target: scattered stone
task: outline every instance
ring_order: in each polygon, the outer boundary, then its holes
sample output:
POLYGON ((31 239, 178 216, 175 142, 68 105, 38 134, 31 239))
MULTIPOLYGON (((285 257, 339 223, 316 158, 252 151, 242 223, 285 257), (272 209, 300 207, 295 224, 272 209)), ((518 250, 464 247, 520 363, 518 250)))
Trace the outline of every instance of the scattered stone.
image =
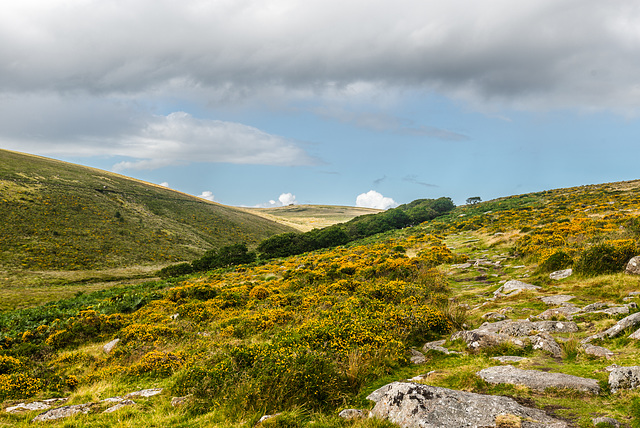
POLYGON ((629 307, 625 306, 614 306, 616 307, 611 307, 604 310, 602 312, 613 316, 627 314, 630 312, 629 307))
POLYGON ((496 357, 492 357, 492 359, 496 360, 502 363, 515 362, 519 362, 527 358, 523 357, 515 356, 498 356, 496 357))
POLYGON ((545 352, 549 353, 555 358, 562 358, 562 349, 558 343, 553 339, 549 333, 543 332, 536 335, 529 337, 531 341, 533 349, 536 350, 540 349, 545 352))
POLYGON ((451 266, 452 268, 457 269, 467 269, 473 266, 471 263, 464 263, 460 264, 455 264, 451 266))
POLYGON ((570 267, 569 269, 561 270, 553 272, 549 274, 549 278, 553 280, 559 280, 564 279, 572 275, 573 271, 570 267))
POLYGON ((581 309, 581 312, 586 313, 588 313, 603 309, 608 307, 609 305, 606 303, 601 302, 597 302, 588 305, 581 309))
POLYGON ((179 314, 177 313, 170 315, 170 319, 172 320, 176 320, 179 316, 179 314))
POLYGON ((114 402, 117 403, 125 400, 125 398, 121 396, 113 396, 115 397, 111 397, 103 399, 99 402, 106 403, 110 403, 114 402))
POLYGON ((559 373, 554 373, 531 370, 524 370, 516 368, 510 364, 505 366, 495 366, 484 369, 476 373, 479 376, 484 380, 492 384, 502 384, 523 385, 535 390, 542 391, 549 387, 573 389, 589 393, 597 394, 601 391, 597 380, 585 378, 559 373))
POLYGON ((615 325, 608 329, 603 332, 599 333, 583 339, 582 343, 588 343, 595 339, 605 338, 603 337, 611 338, 615 337, 621 334, 625 329, 638 326, 640 323, 640 311, 624 318, 616 323, 615 325))
POLYGON ((551 295, 553 296, 548 296, 540 297, 540 298, 545 304, 550 305, 560 305, 574 298, 575 298, 575 296, 569 295, 551 295))
POLYGON ((446 341, 447 340, 440 340, 436 341, 425 343, 422 349, 425 352, 432 351, 441 352, 447 354, 447 355, 452 354, 459 354, 459 352, 454 351, 450 351, 450 350, 442 346, 446 341))
POLYGON ((597 418, 592 418, 592 422, 595 427, 599 424, 605 424, 610 427, 615 428, 620 428, 621 426, 620 422, 615 419, 607 417, 601 417, 597 418))
POLYGON ((282 414, 280 413, 276 413, 278 414, 269 415, 265 415, 260 418, 258 422, 258 424, 260 424, 265 421, 279 416, 282 414))
POLYGON ((410 361, 414 364, 422 364, 426 363, 426 359, 423 353, 414 349, 410 349, 411 354, 410 361))
POLYGON ((500 313, 496 312, 489 312, 483 315, 482 314, 482 319, 493 321, 498 321, 506 319, 506 316, 500 313))
POLYGON ((399 382, 395 382, 374 391, 367 399, 377 402, 369 415, 373 417, 384 418, 405 428, 466 427, 495 427, 498 416, 507 414, 531 421, 526 424, 527 428, 540 428, 544 427, 567 428, 566 422, 548 416, 544 411, 523 406, 512 399, 507 397, 478 394, 432 386, 399 382))
POLYGON ((564 318, 570 321, 575 313, 581 312, 579 308, 572 304, 565 304, 562 306, 548 309, 536 316, 536 318, 544 320, 556 319, 560 318, 564 318))
POLYGON ((32 419, 32 422, 43 421, 47 421, 56 420, 72 416, 79 413, 87 414, 95 403, 89 403, 85 404, 82 404, 65 406, 48 410, 38 415, 32 419))
POLYGON ((101 413, 111 413, 121 409, 122 408, 128 406, 135 405, 136 403, 132 400, 128 400, 128 399, 122 401, 115 405, 107 409, 103 412, 101 413))
POLYGON ((413 382, 418 382, 426 380, 431 374, 435 373, 435 371, 431 371, 425 374, 418 375, 409 379, 408 380, 408 381, 413 382))
POLYGON ((612 364, 612 365, 605 367, 605 369, 604 370, 610 373, 616 369, 621 367, 620 366, 616 364, 612 364))
POLYGON ((128 399, 132 397, 149 397, 157 395, 163 392, 163 388, 153 388, 151 389, 146 389, 138 391, 133 392, 128 394, 123 398, 128 399))
POLYGON ((589 344, 583 344, 583 349, 586 354, 600 358, 604 358, 609 359, 615 356, 613 352, 606 348, 589 344))
POLYGON ((107 354, 111 353, 111 352, 119 342, 120 340, 121 339, 118 338, 114 339, 103 346, 103 352, 107 354))
POLYGON ((629 367, 618 367, 611 371, 609 375, 609 385, 612 393, 614 393, 621 389, 634 389, 640 387, 640 366, 631 366, 629 367))
POLYGON ((640 340, 640 329, 639 329, 635 331, 635 332, 630 335, 629 334, 629 338, 636 340, 640 340))
POLYGON ((51 408, 55 403, 67 401, 69 398, 54 398, 28 403, 20 403, 14 406, 6 408, 5 411, 9 413, 15 413, 25 411, 46 410, 51 408))
POLYGON ((185 396, 179 397, 173 397, 171 401, 171 406, 176 407, 181 406, 185 404, 189 397, 189 395, 185 396))
POLYGON ((636 275, 640 275, 640 256, 636 256, 632 258, 631 258, 627 264, 625 271, 627 274, 636 275))
POLYGON ((365 411, 357 409, 344 409, 337 415, 340 417, 347 420, 351 420, 362 419, 366 417, 367 416, 365 412, 365 411))
POLYGON ((542 287, 533 285, 517 280, 510 280, 493 293, 495 297, 512 296, 519 293, 524 290, 538 290, 542 287))

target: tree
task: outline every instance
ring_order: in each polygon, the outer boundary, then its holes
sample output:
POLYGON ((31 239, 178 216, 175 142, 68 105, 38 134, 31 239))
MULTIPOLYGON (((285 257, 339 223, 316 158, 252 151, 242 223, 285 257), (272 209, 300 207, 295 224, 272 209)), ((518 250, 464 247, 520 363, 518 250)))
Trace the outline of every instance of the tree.
POLYGON ((474 196, 476 197, 471 197, 467 198, 466 203, 469 204, 476 204, 482 201, 480 197, 478 196, 474 196))

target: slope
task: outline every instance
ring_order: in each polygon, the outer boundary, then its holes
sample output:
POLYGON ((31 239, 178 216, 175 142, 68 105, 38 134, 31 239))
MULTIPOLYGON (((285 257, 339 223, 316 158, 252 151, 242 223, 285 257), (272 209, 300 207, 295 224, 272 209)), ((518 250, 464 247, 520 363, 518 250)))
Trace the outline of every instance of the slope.
POLYGON ((0 270, 67 270, 117 268, 148 264, 163 264, 174 261, 192 259, 210 248, 240 242, 254 245, 270 235, 292 230, 287 227, 240 210, 204 200, 169 189, 108 172, 45 158, 2 150, 0 154, 0 215, 3 220, 0 235, 0 270))

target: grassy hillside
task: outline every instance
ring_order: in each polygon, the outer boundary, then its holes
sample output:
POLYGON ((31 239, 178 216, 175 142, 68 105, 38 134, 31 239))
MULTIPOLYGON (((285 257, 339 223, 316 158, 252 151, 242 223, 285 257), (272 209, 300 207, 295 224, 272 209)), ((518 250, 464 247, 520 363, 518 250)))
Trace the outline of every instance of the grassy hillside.
POLYGON ((210 202, 165 188, 107 172, 38 157, 0 150, 0 215, 3 219, 0 237, 0 257, 2 269, 65 270, 121 267, 152 263, 163 263, 196 257, 209 248, 237 242, 257 243, 264 238, 290 229, 237 209, 210 202))
POLYGON ((377 209, 357 207, 336 206, 324 205, 296 205, 290 206, 271 208, 247 208, 246 210, 249 212, 294 228, 305 233, 315 228, 319 229, 339 223, 343 223, 362 215, 378 213, 382 211, 377 209))
MULTIPOLYGON (((253 426, 263 414, 281 414, 263 426, 312 427, 393 427, 389 422, 368 420, 346 422, 337 417, 340 408, 371 408, 365 395, 387 383, 429 373, 422 382, 455 389, 515 397, 519 402, 543 409, 579 427, 592 427, 591 417, 608 416, 634 427, 640 422, 640 390, 607 391, 607 365, 635 366, 640 358, 640 343, 625 336, 595 341, 615 353, 611 359, 592 357, 579 347, 579 340, 610 327, 625 314, 597 313, 575 317, 579 332, 556 335, 564 354, 556 358, 531 346, 502 345, 477 351, 469 350, 461 340, 450 341, 452 331, 478 327, 491 312, 516 320, 536 316, 549 307, 539 298, 567 293, 579 307, 598 302, 613 306, 640 301, 632 292, 640 291, 639 278, 625 274, 616 256, 639 252, 640 181, 548 191, 459 207, 448 214, 420 225, 378 235, 350 245, 167 281, 151 282, 87 294, 40 307, 0 314, 0 398, 5 408, 20 401, 59 396, 69 397, 68 404, 96 403, 89 414, 75 416, 50 426, 178 426, 182 427, 253 426), (522 386, 492 385, 474 375, 478 370, 500 364, 490 357, 515 354, 526 358, 513 364, 521 368, 569 374, 596 379, 604 389, 599 395, 563 390, 534 391, 522 386), (105 398, 151 387, 163 387, 162 393, 110 414, 98 413, 108 405, 98 403, 105 398), (411 351, 434 339, 446 339, 444 346, 460 354, 425 353, 426 362, 418 365, 410 363, 411 351), (494 297, 494 292, 507 280, 516 279, 542 287, 513 296, 494 297), (548 278, 550 269, 574 267, 574 275, 558 281, 548 278), (115 337, 121 340, 108 355, 101 347, 115 337), (171 397, 187 396, 183 406, 171 406, 171 397)), ((30 421, 39 411, 16 414, 0 413, 0 426, 32 426, 30 421)))
POLYGON ((19 304, 16 294, 23 294, 33 299, 30 303, 46 300, 56 292, 50 289, 72 282, 78 283, 72 292, 104 287, 107 281, 147 277, 163 265, 182 260, 191 260, 203 254, 205 250, 238 242, 254 246, 268 236, 293 230, 288 227, 238 209, 210 202, 169 189, 104 171, 35 156, 0 150, 0 286, 1 308, 7 308, 9 304, 19 304))

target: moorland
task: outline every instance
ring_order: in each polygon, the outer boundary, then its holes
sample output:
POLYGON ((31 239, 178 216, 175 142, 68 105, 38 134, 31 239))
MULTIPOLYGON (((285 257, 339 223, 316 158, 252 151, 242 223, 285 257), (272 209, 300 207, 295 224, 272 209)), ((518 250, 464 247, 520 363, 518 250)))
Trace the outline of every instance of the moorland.
MULTIPOLYGON (((277 415, 261 423, 264 427, 397 427, 386 419, 362 418, 347 420, 338 415, 344 409, 370 410, 374 404, 366 396, 390 382, 404 380, 462 391, 507 397, 543 411, 569 426, 594 427, 593 417, 610 417, 627 426, 640 426, 640 391, 632 388, 611 391, 608 368, 636 366, 640 358, 640 342, 629 336, 637 327, 612 336, 598 335, 636 312, 640 277, 624 272, 628 260, 639 253, 640 225, 640 181, 585 186, 520 195, 449 208, 421 222, 368 235, 342 243, 284 257, 261 254, 259 242, 299 233, 265 219, 245 218, 256 235, 243 231, 225 239, 202 232, 224 222, 211 214, 190 214, 195 207, 215 205, 167 196, 156 208, 157 212, 176 211, 170 238, 160 237, 163 227, 139 218, 150 202, 131 204, 128 190, 115 178, 96 171, 90 201, 68 206, 49 194, 26 160, 21 167, 28 178, 2 181, 3 214, 13 239, 2 239, 3 270, 13 272, 11 302, 0 313, 0 426, 34 426, 32 420, 44 410, 5 411, 19 404, 64 397, 64 405, 87 405, 86 411, 46 425, 72 427, 98 426, 149 427, 255 426, 264 415, 277 415), (576 323, 574 332, 552 332, 558 352, 536 346, 534 331, 519 341, 508 340, 473 347, 457 331, 472 331, 483 324, 526 319, 576 323), (507 364, 523 370, 572 375, 593 380, 599 387, 597 394, 569 388, 534 389, 520 384, 492 383, 477 374, 483 369, 503 365, 494 357, 518 357, 507 364), (124 244, 146 249, 147 255, 137 256, 136 265, 148 264, 149 276, 105 287, 70 280, 72 273, 131 267, 124 255, 110 254, 105 242, 119 249, 119 238, 143 229, 146 238, 124 244), (244 242, 255 257, 249 263, 233 264, 179 276, 155 277, 161 267, 202 257, 205 251, 244 242), (43 284, 26 281, 22 292, 20 277, 33 278, 46 269, 59 277, 48 298, 34 302, 28 295, 43 284), (104 414, 114 403, 102 400, 152 388, 158 395, 132 398, 134 403, 104 414), (72 223, 91 211, 97 229, 77 229, 72 223), (533 286, 518 293, 500 292, 513 279, 533 286), (603 356, 588 352, 587 342, 611 351, 603 356), (549 276, 552 272, 571 269, 571 274, 558 280, 549 276), (564 303, 547 303, 546 297, 569 297, 564 303), (183 232, 203 245, 184 244, 183 232), (424 345, 436 341, 450 353, 424 345), (35 206, 48 214, 37 218, 35 206), (116 226, 126 227, 124 236, 116 226)), ((83 200, 68 187, 66 201, 83 200)), ((527 420, 515 421, 497 426, 526 426, 527 420)))

